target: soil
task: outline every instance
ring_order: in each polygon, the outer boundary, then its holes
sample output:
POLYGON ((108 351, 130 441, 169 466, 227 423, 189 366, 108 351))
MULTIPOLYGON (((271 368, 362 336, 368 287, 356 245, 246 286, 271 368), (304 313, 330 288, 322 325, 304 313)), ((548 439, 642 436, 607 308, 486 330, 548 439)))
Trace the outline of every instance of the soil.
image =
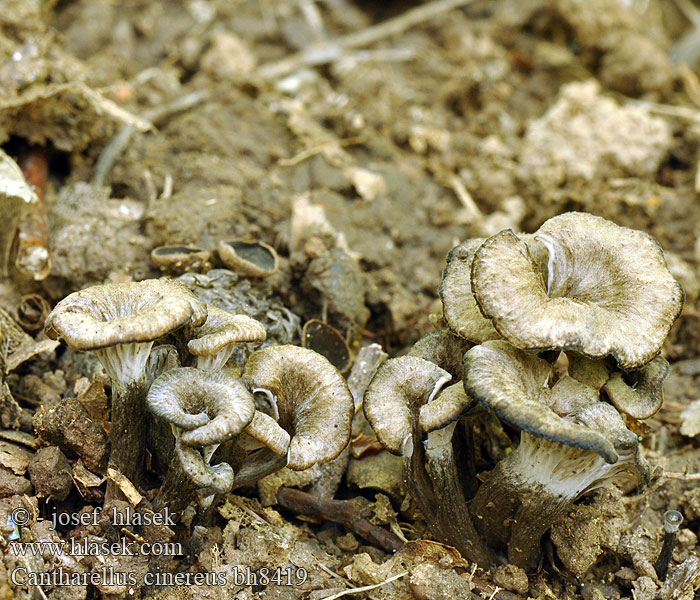
MULTIPOLYGON (((0 145, 23 166, 27 153, 47 163, 48 177, 35 184, 43 191, 52 264, 50 276, 36 281, 12 263, 0 286, 0 307, 25 328, 0 321, 4 349, 13 338, 28 356, 4 370, 0 436, 0 599, 161 598, 314 599, 347 597, 384 599, 491 598, 513 599, 694 598, 700 578, 692 568, 700 532, 700 435, 680 433, 700 384, 700 214, 698 174, 700 139, 698 8, 687 2, 600 0, 483 0, 422 3, 327 0, 60 1, 4 0, 0 5, 0 145), (448 250, 470 237, 486 237, 506 228, 532 233, 549 217, 571 210, 589 212, 654 235, 665 250, 670 269, 686 290, 686 304, 662 352, 671 364, 662 411, 638 426, 645 455, 653 467, 652 484, 642 489, 604 489, 583 498, 546 536, 544 558, 535 574, 508 565, 484 573, 447 546, 430 541, 421 518, 404 503, 400 467, 386 452, 347 457, 335 475, 311 474, 311 479, 342 477, 349 459, 350 467, 334 497, 354 501, 359 515, 387 531, 399 531, 410 541, 392 555, 341 525, 276 506, 274 488, 263 505, 254 485, 217 500, 204 517, 191 515, 172 530, 127 527, 126 540, 182 543, 182 555, 14 556, 5 542, 16 532, 6 515, 23 507, 34 517, 21 532, 23 542, 82 539, 106 524, 49 527, 51 514, 88 512, 102 503, 108 451, 110 382, 93 356, 47 345, 41 326, 49 308, 70 292, 95 284, 161 276, 149 253, 158 245, 195 245, 212 252, 210 259, 165 270, 221 308, 247 311, 269 327, 269 343, 301 343, 301 325, 314 318, 327 322, 349 343, 351 354, 376 341, 391 356, 406 352, 418 339, 441 324, 438 290, 448 250), (214 251, 220 240, 262 241, 278 251, 281 271, 263 282, 227 270, 214 251), (160 586, 100 579, 85 585, 15 585, 11 573, 55 570, 60 566, 73 573, 164 574, 160 586), (663 513, 673 508, 685 516, 670 567, 675 589, 658 580, 654 567, 663 539, 663 513), (406 24, 371 36, 352 35, 396 22, 406 24)), ((274 485, 307 486, 309 478, 281 475, 274 485)), ((234 359, 242 366, 250 349, 240 349, 234 359)))

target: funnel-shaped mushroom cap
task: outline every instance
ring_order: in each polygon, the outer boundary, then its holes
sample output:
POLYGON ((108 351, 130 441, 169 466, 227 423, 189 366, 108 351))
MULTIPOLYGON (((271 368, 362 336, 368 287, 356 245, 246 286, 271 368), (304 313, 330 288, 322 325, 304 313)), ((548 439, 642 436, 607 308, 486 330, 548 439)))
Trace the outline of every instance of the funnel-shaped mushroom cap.
POLYGON ((450 329, 459 336, 473 342, 479 343, 491 339, 497 339, 501 337, 494 327, 490 319, 484 317, 472 292, 471 285, 471 273, 472 263, 475 253, 485 240, 481 238, 473 238, 453 248, 448 255, 439 292, 443 307, 443 316, 450 329))
MULTIPOLYGON (((600 432, 562 417, 549 407, 553 403, 552 392, 546 385, 552 374, 552 368, 550 364, 503 341, 489 341, 468 351, 465 356, 464 385, 467 394, 479 401, 482 405, 495 411, 501 419, 537 437, 559 442, 574 447, 593 450, 599 454, 609 463, 616 462, 618 455, 613 444, 600 432)), ((557 404, 563 404, 562 394, 554 394, 557 404)))
POLYGON ((420 407, 419 425, 424 432, 428 433, 447 426, 458 419, 471 408, 475 401, 466 395, 462 382, 458 382, 443 389, 427 403, 420 407))
POLYGON ((288 456, 288 467, 295 470, 303 470, 319 462, 325 462, 337 457, 349 442, 354 405, 352 396, 344 379, 327 359, 311 350, 289 345, 282 345, 262 349, 252 354, 246 363, 242 377, 252 391, 263 391, 277 407, 280 425, 292 435, 288 456))
POLYGON ((48 336, 54 339, 60 336, 70 346, 79 351, 97 350, 118 344, 151 342, 189 323, 200 324, 205 321, 207 313, 205 305, 183 284, 169 279, 152 279, 136 282, 98 285, 71 294, 58 303, 46 320, 45 328, 48 336))
POLYGON ((202 248, 191 246, 161 246, 154 248, 151 252, 151 260, 163 270, 169 270, 177 272, 183 272, 188 270, 206 265, 210 255, 209 251, 202 248))
POLYGON ((226 266, 233 270, 250 276, 263 278, 274 274, 279 268, 279 258, 274 248, 260 241, 248 242, 236 240, 230 241, 221 240, 218 246, 219 255, 226 266))
POLYGON ((449 373, 431 362, 423 359, 411 356, 404 356, 385 361, 376 372, 364 395, 364 412, 380 443, 389 451, 398 455, 412 455, 412 435, 419 408, 431 400, 451 377, 449 373))
POLYGON ((231 377, 223 372, 209 372, 194 368, 177 368, 163 373, 153 383, 147 395, 147 405, 149 410, 177 427, 187 430, 179 436, 184 445, 201 447, 222 443, 241 433, 253 419, 255 408, 252 395, 241 381, 231 377))
POLYGON ((191 338, 188 344, 188 351, 198 357, 198 368, 215 371, 222 367, 231 355, 237 343, 246 342, 263 342, 266 338, 266 330, 260 322, 246 315, 238 314, 233 314, 213 306, 207 306, 208 315, 205 323, 200 327, 191 329, 191 338))
POLYGON ((611 354, 623 369, 634 369, 650 361, 659 351, 682 307, 684 292, 668 271, 660 245, 648 234, 618 226, 599 217, 582 213, 567 213, 548 220, 535 234, 534 238, 548 248, 549 258, 546 280, 524 243, 511 231, 504 231, 488 239, 476 252, 472 265, 472 289, 479 305, 499 333, 517 347, 525 349, 573 349, 598 359, 611 354))
POLYGON ((618 372, 613 373, 603 388, 616 408, 636 419, 645 419, 656 413, 661 407, 663 400, 662 384, 669 372, 669 364, 663 357, 658 356, 638 370, 630 371, 627 375, 631 381, 627 383, 622 373, 618 372))

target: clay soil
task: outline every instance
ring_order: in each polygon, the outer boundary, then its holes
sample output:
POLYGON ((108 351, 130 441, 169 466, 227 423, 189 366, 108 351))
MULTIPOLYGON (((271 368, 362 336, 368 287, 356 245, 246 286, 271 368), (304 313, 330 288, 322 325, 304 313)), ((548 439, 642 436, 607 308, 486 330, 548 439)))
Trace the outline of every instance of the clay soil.
MULTIPOLYGON (((696 7, 685 1, 474 0, 470 2, 376 2, 344 0, 127 0, 0 1, 0 144, 15 160, 34 152, 49 168, 44 184, 53 265, 50 276, 38 282, 11 267, 0 287, 1 307, 16 319, 23 296, 36 293, 51 306, 69 293, 98 282, 140 280, 162 274, 149 255, 156 245, 191 244, 210 250, 225 239, 261 240, 278 250, 281 272, 262 285, 239 276, 237 301, 285 325, 274 335, 282 343, 300 343, 300 325, 313 318, 326 320, 348 340, 353 354, 373 341, 395 356, 440 324, 438 288, 448 250, 469 237, 486 237, 506 228, 532 233, 549 217, 571 210, 586 211, 653 234, 664 248, 670 268, 686 290, 686 304, 662 352, 671 364, 663 410, 637 427, 654 473, 648 488, 606 489, 585 497, 544 539, 543 562, 534 574, 507 567, 484 573, 441 544, 418 541, 429 536, 419 515, 404 503, 395 462, 385 461, 390 473, 361 473, 363 459, 351 459, 357 475, 342 482, 334 497, 356 502, 357 511, 379 527, 399 532, 410 541, 393 555, 334 522, 303 516, 265 500, 254 486, 220 499, 204 520, 191 519, 173 533, 185 550, 170 557, 108 555, 89 560, 71 555, 16 558, 1 537, 0 598, 117 598, 314 599, 347 597, 385 599, 491 598, 512 599, 692 598, 700 584, 698 573, 669 591, 652 568, 662 544, 664 511, 678 509, 685 515, 670 571, 698 552, 700 517, 700 437, 681 436, 682 410, 700 395, 699 273, 700 40, 696 7), (219 573, 223 585, 195 585, 192 579, 147 586, 114 585, 22 586, 9 581, 14 568, 45 572, 59 567, 85 572, 107 566, 120 573, 219 573), (260 578, 286 567, 286 581, 260 578)), ((76 396, 95 422, 106 424, 109 385, 96 364, 62 346, 26 361, 4 376, 19 413, 4 409, 0 437, 0 515, 26 505, 35 517, 22 540, 67 540, 81 532, 64 526, 53 532, 37 519, 100 505, 105 484, 74 444, 38 435, 36 412, 76 396), (37 483, 62 470, 69 475, 61 501, 37 490, 37 483), (46 446, 61 448, 61 454, 36 455, 46 446)), ((24 326, 40 341, 41 306, 32 312, 24 305, 24 326)), ((194 272, 223 266, 214 253, 210 265, 192 267, 194 272)), ((7 540, 13 530, 0 521, 0 532, 7 540)))

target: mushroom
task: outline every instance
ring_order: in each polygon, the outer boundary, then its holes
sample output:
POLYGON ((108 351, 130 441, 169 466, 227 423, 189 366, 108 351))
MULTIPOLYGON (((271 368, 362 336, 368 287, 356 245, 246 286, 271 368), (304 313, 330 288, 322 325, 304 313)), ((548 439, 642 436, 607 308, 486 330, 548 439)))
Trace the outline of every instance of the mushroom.
POLYGON ((521 429, 520 445, 492 470, 474 498, 471 509, 477 529, 492 546, 507 547, 509 561, 527 570, 536 567, 540 553, 540 539, 555 519, 561 515, 583 494, 624 477, 646 478, 649 474, 646 464, 639 454, 637 437, 627 429, 621 416, 610 404, 598 401, 598 391, 564 374, 550 389, 554 371, 548 362, 502 341, 488 341, 466 352, 463 381, 466 393, 494 412, 504 421, 521 429))
POLYGON ((253 392, 262 392, 268 397, 281 427, 291 434, 287 466, 294 470, 306 469, 319 462, 326 462, 336 457, 349 442, 354 405, 352 396, 343 377, 327 359, 311 350, 289 345, 281 345, 258 350, 249 357, 245 365, 242 378, 253 392))
POLYGON ((279 268, 279 258, 274 248, 260 241, 249 242, 237 240, 229 241, 223 240, 219 242, 218 249, 219 256, 226 266, 235 271, 252 277, 265 278, 277 272, 279 268))
POLYGON ((519 348, 531 350, 556 349, 575 350, 595 359, 612 355, 623 370, 640 368, 656 356, 683 304, 683 290, 668 270, 659 243, 648 234, 618 226, 602 218, 583 213, 567 213, 549 219, 534 235, 535 240, 546 247, 548 254, 547 270, 543 271, 528 245, 509 230, 503 231, 485 241, 474 254, 471 273, 472 291, 481 310, 501 336, 519 348))
POLYGON ((662 356, 658 356, 639 369, 631 371, 625 374, 618 372, 613 373, 602 388, 616 408, 635 419, 645 419, 655 414, 660 408, 663 402, 663 396, 662 385, 668 374, 670 369, 668 362, 662 356))
POLYGON ((207 306, 208 315, 205 323, 198 328, 190 327, 190 340, 187 345, 189 352, 197 357, 197 368, 212 371, 220 370, 230 357, 237 343, 246 342, 263 342, 266 338, 266 330, 260 322, 246 315, 239 314, 235 315, 213 306, 207 306))
POLYGON ((145 421, 146 368, 153 341, 189 323, 200 324, 206 319, 206 307, 183 284, 165 279, 116 284, 97 285, 71 294, 58 303, 46 320, 45 328, 48 336, 53 339, 61 338, 72 348, 82 351, 94 351, 112 381, 111 430, 112 451, 110 462, 136 485, 140 482, 145 454, 145 421))
POLYGON ((175 438, 175 456, 155 503, 158 506, 183 507, 191 498, 192 486, 185 485, 184 480, 188 479, 199 488, 220 493, 229 491, 233 484, 234 475, 230 465, 222 464, 213 467, 209 465, 209 460, 219 445, 240 434, 252 422, 255 412, 253 397, 242 382, 222 371, 212 372, 190 367, 171 369, 162 374, 152 384, 147 395, 147 406, 150 411, 170 424, 175 438))
POLYGON ((452 438, 458 418, 473 404, 459 384, 451 386, 440 392, 443 385, 451 379, 450 374, 433 363, 413 356, 405 356, 387 360, 380 366, 368 387, 364 399, 364 412, 381 444, 392 453, 404 456, 404 472, 408 491, 419 507, 430 527, 441 540, 455 546, 466 557, 484 567, 496 562, 493 553, 488 549, 475 529, 470 516, 452 449, 452 438))
POLYGON ((151 259, 162 271, 174 274, 181 274, 188 271, 205 271, 212 267, 209 262, 210 254, 208 250, 194 246, 166 245, 168 246, 158 246, 151 251, 151 259))

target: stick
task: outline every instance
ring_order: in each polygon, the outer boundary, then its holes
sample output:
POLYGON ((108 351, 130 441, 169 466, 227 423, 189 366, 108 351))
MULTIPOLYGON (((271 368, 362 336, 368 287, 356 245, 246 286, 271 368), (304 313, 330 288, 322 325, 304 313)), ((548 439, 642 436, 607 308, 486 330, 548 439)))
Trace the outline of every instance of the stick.
POLYGON ((393 533, 381 527, 374 525, 360 515, 358 504, 351 501, 331 500, 318 499, 307 493, 293 488, 281 487, 277 493, 277 499, 279 504, 295 513, 318 518, 340 524, 352 531, 367 541, 389 553, 395 552, 403 546, 403 542, 393 533))
MULTIPOLYGON (((101 187, 124 149, 137 129, 134 124, 127 123, 122 128, 109 142, 101 152, 96 163, 92 186, 101 187)), ((165 105, 153 108, 144 113, 143 118, 154 125, 176 112, 182 112, 207 99, 211 94, 206 91, 197 91, 183 96, 165 105)))
POLYGON ((348 589, 324 598, 321 600, 336 600, 344 596, 372 590, 394 581, 408 574, 408 571, 404 571, 387 579, 377 584, 369 585, 361 587, 348 589))
POLYGON ((274 80, 284 76, 304 66, 313 66, 329 63, 341 57, 345 51, 364 47, 385 38, 402 34, 406 30, 451 10, 474 2, 474 0, 436 0, 407 11, 401 15, 365 29, 340 37, 334 40, 324 41, 312 44, 305 49, 286 58, 270 63, 261 66, 257 74, 264 80, 274 80))

